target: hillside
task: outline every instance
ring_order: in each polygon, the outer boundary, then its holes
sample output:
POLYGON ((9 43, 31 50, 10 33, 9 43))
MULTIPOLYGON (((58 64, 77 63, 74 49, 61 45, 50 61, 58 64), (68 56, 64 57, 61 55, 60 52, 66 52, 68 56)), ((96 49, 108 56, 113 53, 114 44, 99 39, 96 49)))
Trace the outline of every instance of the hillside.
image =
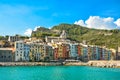
POLYGON ((31 37, 41 38, 44 39, 46 35, 47 36, 59 36, 59 34, 50 29, 44 27, 40 27, 39 29, 38 27, 36 31, 32 31, 31 37))
POLYGON ((38 29, 36 29, 38 30, 32 33, 32 37, 43 38, 46 36, 59 36, 62 30, 65 30, 67 34, 67 38, 73 40, 75 40, 79 42, 82 42, 83 40, 86 41, 87 44, 95 45, 106 46, 108 48, 114 48, 114 49, 118 46, 120 46, 120 30, 114 29, 116 30, 108 30, 92 29, 88 28, 73 24, 62 24, 54 26, 53 27, 52 29, 49 29, 42 27, 38 29))

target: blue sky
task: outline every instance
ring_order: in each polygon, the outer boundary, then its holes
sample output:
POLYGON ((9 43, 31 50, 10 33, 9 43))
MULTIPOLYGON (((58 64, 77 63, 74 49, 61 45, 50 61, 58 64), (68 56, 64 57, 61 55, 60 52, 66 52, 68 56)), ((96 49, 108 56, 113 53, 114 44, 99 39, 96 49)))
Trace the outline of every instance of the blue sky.
POLYGON ((110 25, 110 29, 115 28, 120 26, 120 1, 118 0, 0 0, 0 35, 11 35, 18 34, 25 35, 23 34, 27 31, 34 30, 35 27, 38 26, 42 26, 50 28, 51 27, 55 25, 57 25, 61 23, 67 23, 74 24, 74 23, 79 25, 96 28, 96 27, 101 29, 105 28, 108 29, 110 25), (99 23, 105 23, 103 24, 98 24, 99 23), (93 24, 94 23, 95 23, 97 24, 93 24), (96 21, 97 19, 97 23, 96 21))

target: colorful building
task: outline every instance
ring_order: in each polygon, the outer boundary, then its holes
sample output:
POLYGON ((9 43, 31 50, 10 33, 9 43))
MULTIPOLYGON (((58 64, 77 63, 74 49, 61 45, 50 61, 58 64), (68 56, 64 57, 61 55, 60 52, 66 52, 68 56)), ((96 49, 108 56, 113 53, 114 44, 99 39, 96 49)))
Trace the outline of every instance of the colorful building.
POLYGON ((82 57, 83 59, 82 60, 84 61, 88 61, 88 47, 85 47, 84 45, 83 49, 83 53, 82 57))
POLYGON ((53 50, 52 46, 46 45, 45 43, 44 48, 45 48, 44 61, 48 61, 53 60, 53 50))
POLYGON ((116 53, 116 60, 120 60, 120 47, 118 47, 116 53))
POLYGON ((59 56, 58 55, 58 48, 54 48, 53 51, 54 49, 53 55, 54 53, 54 60, 58 60, 59 56))
POLYGON ((13 42, 21 40, 20 38, 21 37, 17 35, 15 36, 9 36, 8 40, 9 42, 13 42))
POLYGON ((58 58, 59 60, 63 59, 63 48, 62 44, 57 44, 58 48, 58 58))
POLYGON ((111 60, 112 58, 112 51, 110 50, 108 50, 108 60, 111 60))
POLYGON ((78 44, 75 43, 71 43, 69 44, 70 48, 70 58, 74 58, 74 59, 78 57, 78 44))
POLYGON ((62 55, 63 59, 68 59, 69 57, 69 44, 62 44, 62 55))
POLYGON ((100 54, 101 53, 100 49, 101 51, 100 47, 96 46, 94 46, 93 49, 93 60, 99 60, 100 58, 100 54))
POLYGON ((23 41, 16 41, 15 44, 15 61, 29 61, 29 58, 30 46, 23 41))
POLYGON ((79 58, 82 54, 81 53, 81 45, 78 45, 77 47, 78 53, 79 58))
POLYGON ((55 44, 57 45, 54 49, 54 59, 57 60, 64 60, 69 58, 69 44, 57 43, 59 44, 55 44))
POLYGON ((14 48, 0 48, 0 62, 13 62, 14 60, 14 48))
POLYGON ((45 44, 37 43, 33 43, 31 44, 30 45, 30 61, 46 61, 53 60, 53 50, 51 46, 45 44))
POLYGON ((30 46, 30 51, 29 58, 30 56, 30 61, 40 61, 40 57, 41 55, 40 50, 41 46, 37 43, 31 43, 30 46))

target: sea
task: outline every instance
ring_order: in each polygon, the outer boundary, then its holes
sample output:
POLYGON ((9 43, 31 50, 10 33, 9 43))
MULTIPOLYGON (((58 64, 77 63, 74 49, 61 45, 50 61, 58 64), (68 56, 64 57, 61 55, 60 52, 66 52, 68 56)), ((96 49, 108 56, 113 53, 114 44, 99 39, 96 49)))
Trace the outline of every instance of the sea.
POLYGON ((10 66, 6 67, 0 67, 0 80, 120 80, 120 68, 100 68, 96 67, 82 66, 10 66))

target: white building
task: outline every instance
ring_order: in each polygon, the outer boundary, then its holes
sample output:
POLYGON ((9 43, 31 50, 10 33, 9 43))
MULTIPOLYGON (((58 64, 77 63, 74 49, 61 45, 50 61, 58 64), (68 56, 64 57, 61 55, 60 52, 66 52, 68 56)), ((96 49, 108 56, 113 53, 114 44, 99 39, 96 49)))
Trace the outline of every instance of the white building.
POLYGON ((78 47, 77 49, 78 44, 74 43, 75 44, 71 43, 69 44, 70 46, 70 57, 73 58, 77 57, 78 55, 78 47))
POLYGON ((70 40, 67 39, 67 35, 64 29, 59 37, 47 36, 45 37, 45 41, 49 43, 60 43, 58 42, 65 43, 70 43, 70 40))
POLYGON ((15 61, 29 61, 29 57, 30 47, 29 45, 22 41, 16 41, 15 44, 15 50, 16 48, 15 55, 15 61))
POLYGON ((16 36, 18 35, 14 36, 9 36, 8 41, 12 42, 19 41, 20 40, 20 36, 16 36))

